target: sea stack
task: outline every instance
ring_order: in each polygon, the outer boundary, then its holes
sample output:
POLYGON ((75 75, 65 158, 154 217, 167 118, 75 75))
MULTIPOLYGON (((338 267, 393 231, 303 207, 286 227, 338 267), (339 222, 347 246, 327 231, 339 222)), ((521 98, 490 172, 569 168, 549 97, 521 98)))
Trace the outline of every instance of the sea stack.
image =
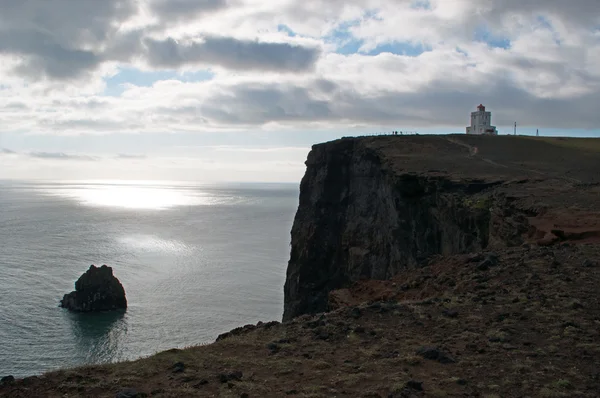
POLYGON ((89 269, 75 282, 75 291, 65 295, 61 301, 59 306, 75 312, 98 312, 115 310, 127 308, 127 302, 124 288, 120 282, 113 274, 113 269, 105 265, 98 267, 91 265, 89 269))

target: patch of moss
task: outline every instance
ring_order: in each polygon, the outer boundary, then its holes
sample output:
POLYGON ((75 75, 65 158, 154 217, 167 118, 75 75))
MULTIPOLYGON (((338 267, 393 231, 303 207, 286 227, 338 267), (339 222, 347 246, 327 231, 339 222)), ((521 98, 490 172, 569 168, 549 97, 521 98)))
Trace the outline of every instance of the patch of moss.
POLYGON ((554 383, 554 385, 556 388, 563 389, 571 389, 573 386, 571 382, 565 379, 560 379, 554 383))
POLYGON ((478 210, 489 210, 492 205, 492 200, 488 197, 466 197, 463 201, 463 206, 471 209, 478 210))

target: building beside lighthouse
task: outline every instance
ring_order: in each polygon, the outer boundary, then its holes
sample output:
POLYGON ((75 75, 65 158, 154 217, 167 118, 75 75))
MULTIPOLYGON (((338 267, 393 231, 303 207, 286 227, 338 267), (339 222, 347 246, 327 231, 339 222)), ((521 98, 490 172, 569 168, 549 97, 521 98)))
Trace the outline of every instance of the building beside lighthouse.
POLYGON ((477 108, 478 110, 471 113, 471 125, 468 127, 466 127, 466 134, 478 135, 482 135, 486 134, 491 135, 497 135, 498 133, 496 127, 491 125, 491 112, 486 111, 485 107, 481 103, 477 108))

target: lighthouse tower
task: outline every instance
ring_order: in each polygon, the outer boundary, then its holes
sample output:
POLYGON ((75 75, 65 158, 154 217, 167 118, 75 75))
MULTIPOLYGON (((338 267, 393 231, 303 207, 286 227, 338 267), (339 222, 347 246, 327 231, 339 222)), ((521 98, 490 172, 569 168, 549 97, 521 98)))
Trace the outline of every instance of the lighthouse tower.
POLYGON ((481 135, 487 134, 490 135, 497 135, 498 133, 496 127, 491 125, 491 112, 486 112, 486 108, 481 104, 477 107, 477 111, 471 113, 471 125, 468 127, 466 127, 466 134, 481 135))

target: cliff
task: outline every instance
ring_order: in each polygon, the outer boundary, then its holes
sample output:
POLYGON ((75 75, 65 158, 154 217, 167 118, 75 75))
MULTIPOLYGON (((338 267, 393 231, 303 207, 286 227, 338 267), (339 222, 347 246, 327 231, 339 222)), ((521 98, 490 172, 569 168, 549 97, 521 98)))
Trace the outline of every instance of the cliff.
POLYGON ((213 344, 167 351, 135 361, 62 370, 17 380, 7 376, 0 379, 0 396, 17 397, 283 397, 365 397, 376 398, 423 397, 598 397, 600 352, 598 325, 600 321, 600 186, 600 139, 543 139, 516 137, 397 136, 344 139, 312 147, 302 185, 300 202, 292 232, 292 247, 285 290, 285 323, 271 322, 242 326, 219 336, 213 344))
MULTIPOLYGON (((527 241, 562 239, 566 236, 553 236, 538 216, 560 207, 566 184, 577 186, 584 201, 586 194, 581 181, 598 182, 595 172, 598 155, 593 152, 575 154, 579 149, 537 139, 516 137, 456 136, 389 136, 379 137, 347 138, 314 146, 306 161, 307 171, 301 183, 299 206, 292 230, 291 253, 284 290, 285 296, 284 322, 305 313, 312 314, 328 310, 328 295, 333 290, 346 287, 362 279, 386 280, 402 270, 423 266, 433 255, 448 255, 479 251, 483 249, 519 246, 527 241)), ((587 230, 578 232, 594 235, 600 230, 596 217, 587 230)), ((588 191, 588 206, 593 203, 594 191, 588 191)))

